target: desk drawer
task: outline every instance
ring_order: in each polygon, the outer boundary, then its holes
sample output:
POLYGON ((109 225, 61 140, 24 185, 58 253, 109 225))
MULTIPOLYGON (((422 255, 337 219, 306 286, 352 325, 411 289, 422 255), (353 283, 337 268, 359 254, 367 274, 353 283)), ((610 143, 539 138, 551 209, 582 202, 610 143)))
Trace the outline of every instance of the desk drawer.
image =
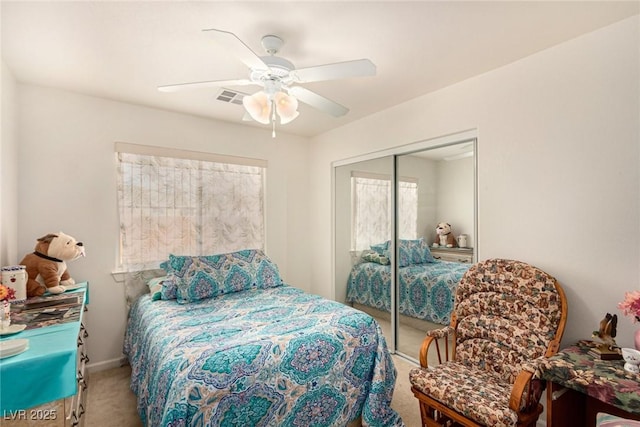
POLYGON ((434 258, 439 260, 455 262, 464 263, 473 263, 473 250, 461 250, 441 248, 431 248, 431 253, 434 258))

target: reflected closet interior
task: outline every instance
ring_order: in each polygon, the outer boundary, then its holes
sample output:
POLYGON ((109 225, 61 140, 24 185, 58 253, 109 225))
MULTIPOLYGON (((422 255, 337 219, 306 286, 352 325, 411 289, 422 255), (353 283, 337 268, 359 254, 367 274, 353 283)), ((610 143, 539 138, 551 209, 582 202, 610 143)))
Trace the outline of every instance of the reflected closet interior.
POLYGON ((394 352, 417 362, 420 345, 427 330, 439 328, 449 324, 455 291, 460 278, 477 258, 477 221, 476 160, 477 144, 474 132, 415 143, 403 147, 334 163, 334 246, 335 296, 337 301, 353 306, 374 316, 382 326, 389 348, 394 352), (443 222, 449 224, 455 242, 452 247, 440 246, 436 227, 443 222))

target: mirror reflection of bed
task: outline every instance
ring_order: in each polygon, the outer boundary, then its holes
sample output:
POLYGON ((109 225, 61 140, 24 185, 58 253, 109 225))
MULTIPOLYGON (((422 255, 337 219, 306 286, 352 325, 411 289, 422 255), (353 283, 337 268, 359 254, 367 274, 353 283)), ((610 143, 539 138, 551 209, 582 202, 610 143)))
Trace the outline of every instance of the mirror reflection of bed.
MULTIPOLYGON (((405 264, 401 254, 398 272, 399 290, 396 301, 399 309, 397 341, 399 351, 417 359, 421 342, 424 337, 424 331, 439 328, 449 324, 455 291, 462 276, 472 264, 437 260, 423 261, 416 258, 416 263, 405 264)), ((391 288, 391 267, 369 262, 363 262, 353 267, 349 277, 345 302, 376 317, 382 325, 387 340, 391 339, 391 297, 386 290, 391 288)), ((404 246, 407 241, 400 240, 400 247, 404 246)))
POLYGON ((374 154, 334 163, 335 231, 335 299, 373 315, 380 323, 390 348, 402 355, 417 361, 421 343, 427 330, 437 329, 449 324, 456 286, 461 276, 477 257, 474 248, 476 244, 475 138, 466 134, 404 146, 406 152, 374 154), (454 238, 465 233, 466 248, 434 248, 433 244, 437 239, 435 228, 441 221, 450 222, 454 238))

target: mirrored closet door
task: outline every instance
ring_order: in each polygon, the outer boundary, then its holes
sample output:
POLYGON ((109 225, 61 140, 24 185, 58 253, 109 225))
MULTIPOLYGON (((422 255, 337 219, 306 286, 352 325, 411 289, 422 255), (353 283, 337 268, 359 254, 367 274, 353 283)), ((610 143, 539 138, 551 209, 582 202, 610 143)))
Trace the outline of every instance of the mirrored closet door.
POLYGON ((384 152, 334 164, 335 264, 335 299, 353 306, 374 316, 381 325, 390 348, 397 353, 416 360, 425 331, 449 324, 455 290, 459 278, 477 258, 476 182, 476 137, 465 135, 411 144, 396 152, 384 152), (444 235, 443 246, 436 229, 440 223, 449 223, 450 235, 444 235))
POLYGON ((449 325, 454 295, 458 281, 474 260, 475 226, 475 176, 474 141, 467 141, 396 156, 396 183, 397 189, 396 217, 398 244, 398 253, 395 259, 397 323, 395 341, 396 351, 416 359, 425 331, 449 325), (448 224, 449 234, 438 234, 437 228, 440 223, 448 224), (439 241, 442 235, 444 244, 439 241))
POLYGON ((386 156, 374 159, 356 162, 335 168, 335 297, 337 301, 369 307, 376 316, 385 320, 382 326, 387 329, 384 334, 391 334, 390 326, 391 296, 393 273, 390 263, 390 243, 392 239, 394 210, 392 193, 394 169, 394 156, 386 156), (375 259, 379 263, 372 263, 381 268, 361 272, 368 277, 360 282, 364 287, 358 287, 356 281, 357 272, 353 267, 360 265, 366 259, 375 259), (379 251, 371 250, 372 246, 379 251))

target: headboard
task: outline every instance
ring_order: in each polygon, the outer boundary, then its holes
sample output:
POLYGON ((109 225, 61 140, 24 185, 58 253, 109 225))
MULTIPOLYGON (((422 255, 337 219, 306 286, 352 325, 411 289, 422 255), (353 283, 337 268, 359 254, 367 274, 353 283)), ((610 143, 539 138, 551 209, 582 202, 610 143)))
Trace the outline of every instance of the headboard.
POLYGON ((152 278, 165 276, 167 273, 162 269, 154 269, 152 270, 147 270, 124 273, 124 287, 126 303, 126 311, 129 313, 130 308, 134 301, 142 295, 150 292, 147 283, 152 278))

